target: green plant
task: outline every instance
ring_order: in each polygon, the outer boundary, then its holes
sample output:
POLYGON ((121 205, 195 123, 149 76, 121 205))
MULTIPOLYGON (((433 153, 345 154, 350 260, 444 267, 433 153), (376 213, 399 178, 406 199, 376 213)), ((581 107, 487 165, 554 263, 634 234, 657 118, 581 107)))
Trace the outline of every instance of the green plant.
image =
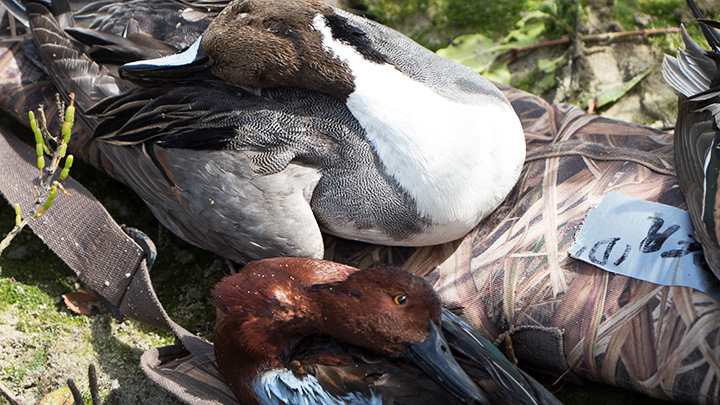
MULTIPOLYGON (((519 53, 543 46, 570 43, 568 35, 574 34, 575 19, 579 9, 576 0, 546 0, 536 4, 529 10, 514 24, 514 28, 502 40, 496 41, 484 34, 464 35, 457 38, 448 47, 438 50, 437 54, 465 65, 494 81, 510 85, 510 73, 508 69, 508 63, 514 59, 519 53), (567 37, 559 40, 548 40, 548 38, 567 37)), ((550 61, 539 61, 538 68, 543 74, 538 80, 544 82, 554 84, 554 78, 557 67, 562 66, 563 57, 550 61)))
POLYGON ((74 160, 73 155, 66 155, 74 120, 75 111, 73 94, 70 94, 70 105, 66 107, 64 102, 57 97, 58 109, 60 118, 63 122, 59 136, 54 136, 49 132, 43 106, 38 106, 39 121, 32 110, 28 114, 31 128, 35 137, 37 160, 37 166, 40 171, 39 184, 36 188, 37 198, 34 204, 27 214, 23 217, 19 203, 15 205, 15 226, 0 243, 0 256, 9 245, 12 240, 32 219, 41 217, 47 209, 49 209, 59 190, 70 197, 63 187, 61 182, 67 177, 74 160), (64 165, 56 180, 55 175, 64 157, 64 165), (45 155, 49 155, 50 163, 46 167, 45 155))

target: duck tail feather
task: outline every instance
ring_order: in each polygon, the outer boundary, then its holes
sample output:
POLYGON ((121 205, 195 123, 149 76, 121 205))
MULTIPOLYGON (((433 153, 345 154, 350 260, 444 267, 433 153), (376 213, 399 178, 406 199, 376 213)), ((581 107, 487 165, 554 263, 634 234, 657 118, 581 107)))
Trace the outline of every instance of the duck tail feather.
POLYGON ((665 56, 662 67, 662 73, 666 82, 677 91, 687 97, 691 97, 701 95, 705 93, 712 87, 714 87, 714 82, 718 72, 718 61, 712 57, 714 53, 705 50, 692 40, 683 26, 681 26, 681 33, 686 48, 677 51, 677 57, 665 56))
POLYGON ((73 14, 68 0, 51 0, 50 6, 49 10, 51 10, 53 15, 61 28, 65 29, 74 26, 73 14))
POLYGON ((662 75, 666 83, 667 83, 674 89, 687 97, 690 97, 704 90, 695 86, 693 81, 688 80, 684 74, 679 62, 677 58, 665 54, 662 65, 662 75))
POLYGON ((708 43, 715 52, 720 52, 720 36, 712 27, 713 23, 717 24, 716 22, 704 19, 704 15, 700 9, 697 5, 694 0, 686 0, 687 3, 693 15, 700 24, 700 27, 708 43))

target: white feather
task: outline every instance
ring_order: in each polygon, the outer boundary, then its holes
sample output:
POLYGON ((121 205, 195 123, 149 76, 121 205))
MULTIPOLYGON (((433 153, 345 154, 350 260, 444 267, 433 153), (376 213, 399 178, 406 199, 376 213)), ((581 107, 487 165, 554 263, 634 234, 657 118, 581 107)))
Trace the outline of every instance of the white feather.
POLYGON ((519 119, 508 103, 499 103, 493 97, 484 105, 463 104, 443 97, 431 88, 407 76, 388 64, 379 64, 367 60, 352 47, 333 38, 323 16, 319 15, 314 19, 314 28, 323 34, 323 47, 348 65, 355 78, 355 89, 347 101, 347 106, 366 131, 369 139, 387 170, 416 201, 419 213, 438 225, 449 224, 446 233, 462 236, 499 205, 514 185, 519 175, 525 156, 524 134, 519 119))

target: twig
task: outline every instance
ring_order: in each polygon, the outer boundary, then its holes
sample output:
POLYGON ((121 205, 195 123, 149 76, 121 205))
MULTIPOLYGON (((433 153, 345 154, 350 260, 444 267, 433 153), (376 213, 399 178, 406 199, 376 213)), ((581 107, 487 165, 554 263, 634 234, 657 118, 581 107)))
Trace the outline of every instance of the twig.
POLYGON ((12 405, 22 405, 22 402, 15 397, 13 393, 0 382, 0 392, 5 399, 12 405))
POLYGON ((94 364, 91 363, 88 368, 89 385, 91 396, 91 400, 93 405, 98 405, 100 404, 98 392, 98 385, 96 371, 94 364))
MULTIPOLYGON (((580 40, 584 42, 613 41, 622 38, 637 36, 649 36, 667 34, 680 33, 680 28, 659 28, 657 29, 647 29, 635 31, 614 32, 608 33, 580 35, 580 40)), ((501 53, 496 60, 506 62, 513 60, 520 53, 553 46, 570 44, 573 41, 567 37, 561 39, 542 42, 541 43, 513 48, 501 53)))
POLYGON ((46 141, 51 141, 55 142, 57 140, 50 133, 47 128, 47 121, 43 105, 40 105, 38 109, 39 117, 39 126, 41 133, 46 141))
MULTIPOLYGON (((29 223, 31 219, 35 218, 35 211, 34 209, 30 211, 29 215, 24 218, 21 222, 17 223, 15 227, 10 231, 0 243, 0 255, 8 247, 10 243, 17 234, 29 223)), ((38 200, 41 198, 39 196, 38 200)))
POLYGON ((572 371, 572 368, 568 367, 552 384, 553 386, 559 383, 562 378, 572 371))
POLYGON ((582 41, 586 42, 601 41, 612 41, 621 38, 635 36, 651 36, 656 35, 680 33, 680 28, 659 28, 655 29, 648 29, 633 31, 616 32, 599 34, 587 35, 583 35, 580 37, 582 41))
POLYGON ((71 377, 67 379, 67 384, 72 394, 74 401, 74 405, 84 405, 84 401, 83 400, 82 395, 71 377))
POLYGON ((7 14, 9 23, 9 27, 11 35, 11 39, 17 39, 18 35, 17 34, 17 29, 16 20, 13 15, 8 12, 7 14))

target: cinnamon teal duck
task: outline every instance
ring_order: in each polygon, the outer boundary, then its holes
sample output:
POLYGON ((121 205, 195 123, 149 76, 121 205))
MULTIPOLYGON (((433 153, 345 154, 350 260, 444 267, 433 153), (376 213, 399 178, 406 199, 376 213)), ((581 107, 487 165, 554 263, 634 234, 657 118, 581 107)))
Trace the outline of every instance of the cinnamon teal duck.
POLYGON ((720 37, 717 31, 720 27, 720 23, 704 19, 702 12, 692 0, 687 1, 711 49, 705 50, 691 39, 683 26, 681 30, 685 48, 677 50, 677 57, 665 55, 662 73, 667 83, 680 93, 679 100, 679 108, 675 132, 675 164, 679 184, 687 202, 689 213, 695 229, 695 234, 702 246, 708 264, 716 276, 720 277, 720 200, 718 196, 718 185, 720 169, 720 132, 718 125, 720 118, 720 37))
POLYGON ((74 93, 82 125, 93 137, 75 141, 79 153, 132 188, 166 227, 185 240, 239 262, 271 256, 323 257, 322 231, 345 238, 387 245, 416 246, 442 243, 462 237, 499 205, 517 181, 525 156, 524 134, 512 107, 494 85, 468 69, 433 54, 394 30, 314 0, 237 0, 220 11, 225 2, 160 0, 23 2, 18 0, 1 0, 12 3, 16 14, 24 15, 35 42, 36 57, 62 94, 74 93))
POLYGON ((399 269, 373 268, 362 270, 328 261, 303 258, 276 258, 251 262, 239 273, 225 277, 214 288, 214 303, 217 309, 214 345, 218 365, 236 396, 245 404, 341 404, 345 403, 452 404, 456 403, 529 404, 560 404, 545 388, 509 362, 492 344, 455 315, 442 308, 432 288, 424 279, 399 269))

